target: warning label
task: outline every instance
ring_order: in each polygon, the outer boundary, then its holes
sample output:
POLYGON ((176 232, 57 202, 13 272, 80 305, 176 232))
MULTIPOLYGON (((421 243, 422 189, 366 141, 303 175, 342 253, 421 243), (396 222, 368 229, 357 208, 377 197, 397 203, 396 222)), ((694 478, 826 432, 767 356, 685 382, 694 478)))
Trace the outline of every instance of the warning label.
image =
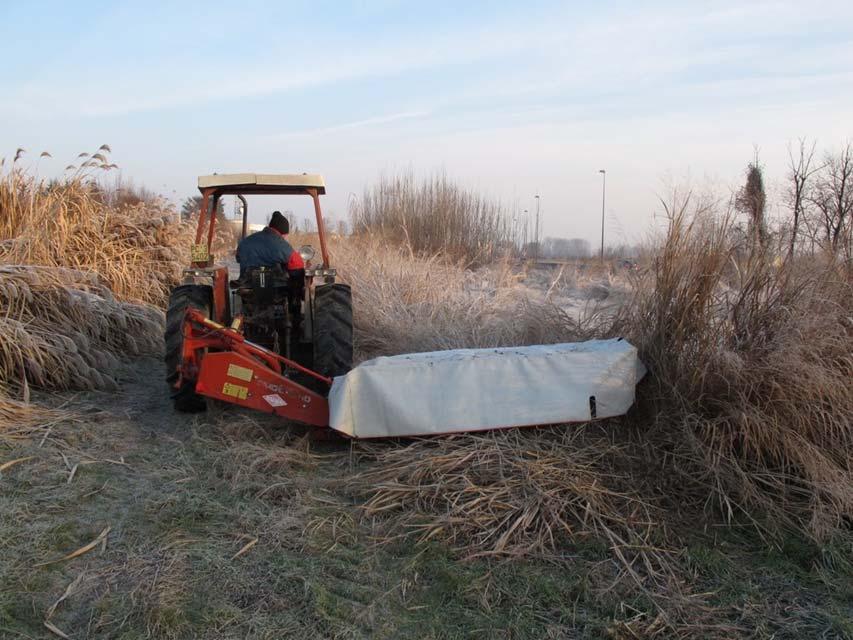
POLYGON ((279 407, 286 406, 287 402, 280 396, 276 394, 272 394, 268 395, 264 395, 263 398, 268 404, 274 407, 279 407))
POLYGON ((222 391, 223 395, 245 400, 248 394, 248 388, 243 386, 226 382, 223 386, 222 391))
POLYGON ((252 380, 253 374, 252 370, 248 368, 237 365, 232 363, 228 365, 227 375, 238 379, 243 380, 248 382, 252 380))

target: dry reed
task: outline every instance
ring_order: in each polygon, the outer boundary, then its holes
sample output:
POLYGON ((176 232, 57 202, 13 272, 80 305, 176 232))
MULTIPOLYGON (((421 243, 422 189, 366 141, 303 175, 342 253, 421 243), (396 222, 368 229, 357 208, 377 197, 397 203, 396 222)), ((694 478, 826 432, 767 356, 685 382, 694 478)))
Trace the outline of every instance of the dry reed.
POLYGON ((417 256, 405 249, 390 247, 379 238, 356 237, 334 243, 333 260, 343 279, 353 286, 355 335, 358 354, 363 358, 404 353, 468 347, 492 347, 563 342, 583 337, 586 331, 562 310, 518 286, 518 275, 508 261, 501 261, 488 268, 471 271, 440 256, 417 256))
POLYGON ((189 225, 175 222, 175 213, 160 200, 146 201, 115 197, 98 185, 89 173, 115 166, 106 164, 105 150, 91 156, 102 159, 82 172, 78 171, 58 181, 44 181, 13 164, 11 169, 0 175, 0 263, 60 266, 99 274, 118 297, 161 305, 167 300, 169 290, 179 277, 181 268, 187 264, 190 235, 189 225))
POLYGON ((442 175, 418 183, 412 174, 383 179, 375 187, 366 189, 361 198, 353 202, 351 213, 356 234, 380 236, 395 242, 408 244, 415 252, 431 255, 439 252, 445 256, 472 265, 486 264, 498 256, 515 252, 521 240, 521 228, 500 204, 458 186, 442 175))
POLYGON ((117 301, 96 276, 64 268, 0 264, 0 431, 7 433, 49 418, 47 410, 27 403, 30 388, 53 389, 116 389, 114 376, 126 355, 159 354, 163 323, 162 313, 153 307, 117 301))
POLYGON ((853 324, 853 281, 850 274, 831 259, 791 260, 779 263, 762 248, 747 249, 733 240, 731 217, 702 202, 693 207, 689 198, 676 199, 668 209, 669 227, 651 268, 636 281, 635 295, 617 326, 639 347, 658 391, 647 391, 645 403, 656 417, 645 438, 663 451, 677 450, 680 460, 690 459, 691 487, 699 479, 727 517, 745 514, 766 526, 794 526, 817 538, 830 535, 853 516, 853 324))
POLYGON ((33 425, 56 417, 55 412, 28 403, 29 389, 116 389, 115 373, 127 355, 159 353, 163 319, 159 311, 146 305, 119 301, 114 297, 156 303, 164 302, 184 260, 180 246, 187 245, 186 226, 173 224, 168 206, 143 191, 123 187, 119 181, 112 189, 102 187, 92 176, 116 167, 107 161, 108 147, 104 146, 92 155, 82 153, 83 164, 57 182, 40 179, 19 167, 20 149, 9 169, 0 174, 0 430, 6 435, 24 433, 33 425))

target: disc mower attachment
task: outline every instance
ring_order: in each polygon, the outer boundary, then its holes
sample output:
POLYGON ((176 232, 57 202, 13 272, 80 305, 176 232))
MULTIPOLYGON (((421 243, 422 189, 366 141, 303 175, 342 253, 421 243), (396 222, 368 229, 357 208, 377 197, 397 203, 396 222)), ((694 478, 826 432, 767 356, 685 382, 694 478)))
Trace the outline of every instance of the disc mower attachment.
POLYGON ((385 357, 366 362, 333 380, 248 341, 237 331, 210 320, 200 311, 190 307, 186 312, 180 385, 195 381, 195 393, 317 427, 328 427, 351 438, 408 437, 589 421, 624 414, 634 402, 635 387, 646 372, 635 347, 621 339, 497 349, 466 349, 385 357), (284 375, 296 372, 313 377, 330 390, 327 398, 284 375))
POLYGON ((336 377, 329 396, 331 428, 353 438, 408 437, 589 421, 624 414, 634 402, 636 385, 646 372, 635 347, 620 338, 573 343, 506 348, 463 349, 382 357, 361 364, 345 376, 336 377))

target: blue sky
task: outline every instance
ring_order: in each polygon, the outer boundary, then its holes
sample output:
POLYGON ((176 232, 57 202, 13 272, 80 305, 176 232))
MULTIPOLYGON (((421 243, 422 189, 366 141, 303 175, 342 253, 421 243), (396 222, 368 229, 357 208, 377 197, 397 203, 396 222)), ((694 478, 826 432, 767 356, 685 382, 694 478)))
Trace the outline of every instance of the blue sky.
POLYGON ((79 153, 107 142, 124 175, 176 199, 193 193, 196 175, 216 171, 321 172, 329 185, 325 206, 336 218, 345 215, 348 199, 382 174, 408 170, 423 175, 441 171, 518 209, 533 208, 533 194, 540 192, 547 235, 598 237, 601 167, 608 170, 607 236, 611 242, 633 241, 647 229, 668 180, 711 182, 724 191, 736 183, 757 144, 772 184, 783 175, 788 141, 807 135, 828 149, 853 136, 853 4, 846 2, 524 2, 413 3, 388 0, 353 2, 0 2, 0 87, 0 156, 25 146, 33 159, 44 149, 56 158, 38 163, 41 174, 58 172, 79 153))

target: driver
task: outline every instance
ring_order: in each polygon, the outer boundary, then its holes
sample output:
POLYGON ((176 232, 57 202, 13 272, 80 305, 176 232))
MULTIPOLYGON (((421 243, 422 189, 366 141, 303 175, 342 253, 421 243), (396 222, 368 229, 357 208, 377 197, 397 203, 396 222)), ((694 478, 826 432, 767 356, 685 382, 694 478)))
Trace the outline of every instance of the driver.
POLYGON ((300 253, 294 250, 286 238, 289 231, 289 220, 279 211, 274 211, 268 224, 264 229, 248 236, 241 240, 237 247, 236 256, 237 261, 240 265, 240 279, 253 268, 281 266, 290 272, 306 268, 300 253))

